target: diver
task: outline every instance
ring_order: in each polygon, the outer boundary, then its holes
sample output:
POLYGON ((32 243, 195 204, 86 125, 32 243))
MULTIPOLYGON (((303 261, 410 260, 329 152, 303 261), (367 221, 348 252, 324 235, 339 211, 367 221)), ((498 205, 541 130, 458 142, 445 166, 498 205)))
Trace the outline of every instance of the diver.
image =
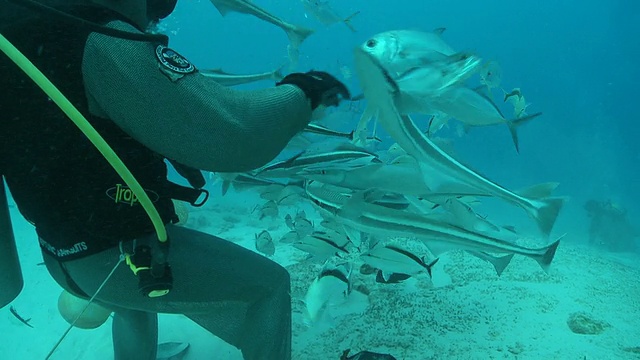
POLYGON ((0 53, 0 80, 5 95, 0 98, 3 129, 0 133, 0 170, 21 214, 35 226, 46 265, 53 278, 69 293, 86 300, 99 290, 94 302, 113 312, 113 345, 116 359, 156 359, 158 332, 157 313, 182 314, 241 351, 245 359, 286 360, 291 358, 291 314, 290 281, 288 271, 273 261, 216 236, 174 225, 178 221, 173 199, 198 204, 204 193, 205 181, 200 171, 241 172, 258 168, 275 158, 294 135, 303 130, 317 108, 336 106, 350 95, 344 84, 325 72, 291 73, 273 87, 246 91, 228 89, 201 75, 192 63, 168 46, 165 36, 147 33, 149 26, 173 13, 177 0, 41 0, 58 12, 34 10, 34 0, 0 0, 3 12, 16 17, 0 23, 0 32, 40 69, 93 125, 136 177, 161 217, 171 240, 168 261, 160 276, 147 277, 145 284, 131 269, 143 270, 158 247, 152 224, 136 198, 105 159, 54 103, 14 65, 0 53), (167 160, 191 184, 191 188, 168 182, 167 160), (121 263, 123 253, 133 254, 130 266, 121 263), (166 286, 168 292, 155 294, 166 286))
POLYGON ((590 220, 589 229, 589 244, 593 246, 604 248, 610 251, 618 252, 627 251, 633 251, 637 249, 636 240, 640 234, 637 229, 633 226, 629 219, 627 210, 609 199, 605 201, 592 200, 587 201, 583 206, 590 220))

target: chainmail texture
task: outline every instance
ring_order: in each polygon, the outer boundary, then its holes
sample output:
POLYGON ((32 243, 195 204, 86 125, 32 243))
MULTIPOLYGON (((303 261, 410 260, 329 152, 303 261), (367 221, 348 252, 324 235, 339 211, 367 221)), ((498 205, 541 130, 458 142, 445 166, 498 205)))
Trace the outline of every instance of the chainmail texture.
MULTIPOLYGON (((262 166, 277 156, 291 138, 303 129, 311 119, 311 108, 308 100, 301 90, 291 84, 259 90, 241 91, 225 87, 195 71, 174 82, 159 70, 159 63, 155 57, 155 44, 119 39, 95 33, 88 38, 83 60, 83 74, 91 111, 95 115, 109 118, 135 139, 161 155, 189 166, 208 171, 231 172, 247 171, 262 166)), ((124 31, 137 32, 135 28, 123 22, 116 21, 107 25, 124 31)))
MULTIPOLYGON (((278 264, 258 254, 226 240, 214 236, 178 226, 168 226, 167 231, 172 242, 169 259, 173 275, 173 290, 167 295, 155 298, 143 297, 138 290, 138 279, 125 264, 120 264, 95 299, 98 303, 119 313, 119 309, 142 312, 183 314, 218 337, 241 350, 246 360, 291 360, 291 313, 290 280, 288 272, 278 264)), ((94 255, 60 264, 50 256, 44 255, 45 263, 53 278, 64 288, 75 294, 77 288, 86 294, 94 294, 118 261, 120 249, 114 248, 94 255), (66 276, 62 270, 62 266, 67 272, 66 276)), ((122 248, 131 254, 133 245, 127 242, 122 248)), ((157 334, 133 334, 143 339, 157 334)), ((138 246, 157 239, 138 240, 138 246)), ((125 334, 114 331, 114 341, 125 334)))

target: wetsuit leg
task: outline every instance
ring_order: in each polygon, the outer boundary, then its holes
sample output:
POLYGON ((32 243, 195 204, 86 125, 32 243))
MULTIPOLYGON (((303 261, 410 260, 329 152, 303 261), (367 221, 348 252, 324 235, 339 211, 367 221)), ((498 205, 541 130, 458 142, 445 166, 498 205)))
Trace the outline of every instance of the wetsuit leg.
POLYGON ((156 313, 124 309, 115 309, 112 327, 112 333, 114 349, 114 360, 127 360, 132 359, 132 354, 137 354, 135 360, 156 360, 156 355, 158 343, 158 321, 156 313))
MULTIPOLYGON (((180 227, 168 226, 167 231, 172 242, 169 257, 174 279, 173 290, 166 296, 155 298, 144 298, 138 291, 138 280, 127 266, 120 265, 97 297, 100 302, 126 309, 158 313, 173 313, 184 314, 215 335, 241 350, 246 360, 289 360, 291 356, 291 307, 289 274, 285 269, 273 261, 233 243, 211 235, 180 227)), ((81 259, 65 262, 64 267, 75 283, 87 294, 93 294, 119 260, 119 249, 113 249, 81 259)), ((132 244, 125 244, 125 248, 130 249, 132 244)))

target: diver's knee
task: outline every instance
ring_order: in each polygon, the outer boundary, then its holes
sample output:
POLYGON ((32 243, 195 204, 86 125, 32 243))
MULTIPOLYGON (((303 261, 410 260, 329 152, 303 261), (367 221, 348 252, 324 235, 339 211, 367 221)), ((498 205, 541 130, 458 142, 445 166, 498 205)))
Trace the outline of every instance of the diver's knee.
POLYGON ((275 276, 277 280, 278 279, 280 284, 290 286, 291 282, 291 279, 290 274, 288 270, 282 266, 278 264, 275 276))

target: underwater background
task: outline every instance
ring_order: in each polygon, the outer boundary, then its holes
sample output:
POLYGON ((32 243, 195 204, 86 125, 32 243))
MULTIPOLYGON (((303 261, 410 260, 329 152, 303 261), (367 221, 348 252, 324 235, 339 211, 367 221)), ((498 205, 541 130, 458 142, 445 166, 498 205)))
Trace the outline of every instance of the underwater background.
MULTIPOLYGON (((446 254, 434 270, 433 284, 426 276, 386 287, 371 284, 368 299, 334 308, 331 320, 320 326, 310 326, 300 313, 300 305, 294 305, 294 359, 338 359, 344 349, 379 351, 404 359, 640 359, 640 241, 636 232, 619 232, 620 222, 640 230, 640 128, 637 103, 640 49, 640 3, 632 0, 542 2, 538 1, 374 0, 329 1, 333 9, 344 16, 361 11, 351 22, 357 33, 339 23, 326 27, 309 14, 299 0, 255 0, 257 4, 291 23, 317 29, 300 47, 300 61, 293 71, 324 70, 340 77, 354 94, 360 93, 357 76, 340 76, 344 68, 354 70, 353 49, 375 34, 388 30, 405 29, 428 31, 444 26, 444 39, 456 49, 469 50, 500 65, 503 89, 522 88, 532 111, 544 114, 519 129, 520 153, 515 152, 508 131, 502 126, 475 128, 460 136, 453 125, 443 133, 451 139, 457 158, 510 190, 550 181, 561 183, 555 193, 569 198, 558 217, 551 239, 566 233, 550 271, 547 275, 532 260, 517 256, 500 278, 486 264, 461 252, 446 254), (600 223, 601 242, 588 244, 593 219, 609 209, 624 213, 618 220, 600 223), (579 321, 588 331, 576 332, 571 321, 579 321)), ((171 38, 170 45, 201 69, 221 68, 230 73, 267 72, 287 64, 287 38, 281 29, 252 17, 235 13, 222 17, 209 1, 182 1, 162 26, 171 38)), ((11 354, 6 358, 43 359, 68 326, 57 312, 57 298, 61 290, 42 266, 35 230, 21 218, 11 199, 11 211, 25 279, 25 289, 12 305, 32 321, 33 329, 23 325, 4 308, 0 317, 0 354, 11 354)), ((303 207, 312 221, 321 220, 309 204, 282 207, 276 219, 261 220, 253 209, 264 202, 256 192, 230 192, 222 196, 219 181, 212 175, 207 188, 213 195, 205 207, 192 210, 187 226, 211 233, 255 250, 254 235, 267 228, 276 240, 288 231, 282 217, 303 207)), ((162 315, 160 341, 190 341, 191 349, 185 359, 242 359, 238 352, 179 315, 162 315)), ((51 359, 112 359, 110 321, 96 330, 73 329, 51 359)), ((294 301, 302 297, 322 265, 304 262, 304 253, 278 242, 273 259, 288 268, 292 275, 294 301)), ((495 221, 517 225, 519 231, 540 244, 535 228, 524 213, 490 200, 482 207, 495 221)), ((332 112, 330 127, 347 132, 353 130, 363 109, 344 106, 332 112)), ((385 149, 395 142, 382 131, 380 149, 385 149)), ((272 82, 260 82, 239 88, 272 87, 272 82)), ((502 100, 502 91, 494 90, 495 99, 502 100)), ((498 101, 506 115, 512 110, 498 101)), ((425 127, 428 117, 416 117, 425 127)), ((171 180, 183 182, 175 172, 171 180)))

